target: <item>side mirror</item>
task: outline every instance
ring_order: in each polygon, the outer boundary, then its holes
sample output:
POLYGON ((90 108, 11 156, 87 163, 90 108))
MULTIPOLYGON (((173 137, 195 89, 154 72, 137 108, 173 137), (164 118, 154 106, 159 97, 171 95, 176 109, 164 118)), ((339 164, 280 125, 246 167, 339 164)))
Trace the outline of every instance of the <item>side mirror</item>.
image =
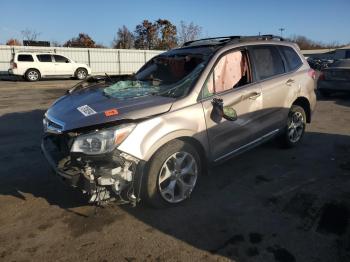
POLYGON ((223 104, 223 100, 219 98, 213 98, 212 102, 213 108, 212 112, 211 113, 211 117, 214 122, 220 122, 222 118, 224 118, 229 121, 233 121, 237 120, 237 114, 235 110, 231 107, 225 106, 223 104))
POLYGON ((70 63, 70 61, 68 60, 66 60, 66 63, 70 63))

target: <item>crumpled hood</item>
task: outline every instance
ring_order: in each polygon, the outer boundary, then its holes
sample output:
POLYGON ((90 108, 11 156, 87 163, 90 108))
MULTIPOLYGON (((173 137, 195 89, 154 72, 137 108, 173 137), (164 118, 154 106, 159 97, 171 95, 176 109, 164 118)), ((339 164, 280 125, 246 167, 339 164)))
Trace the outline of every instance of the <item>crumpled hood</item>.
POLYGON ((170 110, 171 106, 175 99, 174 98, 151 95, 147 96, 125 99, 121 100, 107 96, 103 93, 103 88, 98 88, 88 88, 68 94, 55 101, 53 105, 47 110, 46 115, 49 119, 57 124, 62 125, 62 131, 66 131, 74 129, 96 125, 124 119, 139 119, 158 114, 164 113, 170 110))

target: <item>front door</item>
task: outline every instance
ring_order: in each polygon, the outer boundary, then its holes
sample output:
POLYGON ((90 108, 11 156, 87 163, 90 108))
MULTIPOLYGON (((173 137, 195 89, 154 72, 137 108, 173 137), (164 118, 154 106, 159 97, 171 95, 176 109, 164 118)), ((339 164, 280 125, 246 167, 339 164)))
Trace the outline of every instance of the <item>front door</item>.
POLYGON ((262 107, 262 102, 261 85, 252 83, 252 78, 249 60, 246 51, 242 50, 236 50, 224 54, 217 62, 209 76, 202 91, 202 104, 206 121, 207 131, 212 160, 218 161, 243 148, 248 144, 258 138, 261 133, 259 121, 262 107), (222 98, 223 106, 234 109, 237 115, 237 120, 233 121, 226 120, 225 118, 216 115, 213 105, 213 98, 222 98))
POLYGON ((53 55, 54 57, 55 63, 55 75, 71 75, 73 74, 72 65, 69 59, 63 56, 59 55, 53 55))

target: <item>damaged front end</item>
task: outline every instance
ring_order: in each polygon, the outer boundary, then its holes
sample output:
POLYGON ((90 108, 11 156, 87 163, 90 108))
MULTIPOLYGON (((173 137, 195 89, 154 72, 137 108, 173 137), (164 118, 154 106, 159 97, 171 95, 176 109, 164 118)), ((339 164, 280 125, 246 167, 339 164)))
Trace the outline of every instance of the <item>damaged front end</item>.
POLYGON ((140 199, 140 192, 144 161, 138 159, 132 156, 118 150, 117 148, 133 129, 136 125, 132 123, 123 124, 101 129, 96 129, 85 132, 62 132, 57 128, 58 124, 45 117, 44 122, 45 133, 42 140, 42 151, 54 171, 69 185, 81 189, 83 193, 88 194, 91 203, 101 204, 105 202, 114 200, 120 203, 128 203, 135 205, 140 199))

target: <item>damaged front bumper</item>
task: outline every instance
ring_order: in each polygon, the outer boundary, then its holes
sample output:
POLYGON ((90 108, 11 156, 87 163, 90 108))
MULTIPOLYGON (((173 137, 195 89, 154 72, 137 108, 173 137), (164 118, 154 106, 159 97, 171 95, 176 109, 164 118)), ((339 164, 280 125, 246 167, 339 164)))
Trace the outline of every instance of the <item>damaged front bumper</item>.
POLYGON ((71 140, 67 135, 63 134, 56 135, 52 134, 45 134, 42 140, 41 147, 43 153, 53 171, 67 184, 73 187, 77 187, 90 196, 90 203, 99 203, 107 201, 115 200, 121 203, 128 203, 135 205, 140 199, 142 178, 144 170, 145 162, 127 154, 117 150, 107 154, 92 156, 70 152, 69 147, 71 140))

